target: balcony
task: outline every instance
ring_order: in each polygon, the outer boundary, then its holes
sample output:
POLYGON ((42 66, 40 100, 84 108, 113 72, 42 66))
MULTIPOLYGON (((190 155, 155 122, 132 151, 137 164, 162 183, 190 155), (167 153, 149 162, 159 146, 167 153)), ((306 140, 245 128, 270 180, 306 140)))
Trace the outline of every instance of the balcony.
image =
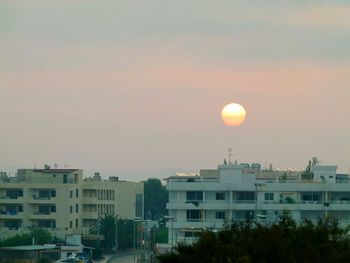
POLYGON ((37 212, 33 212, 30 216, 30 219, 34 220, 41 219, 39 220, 46 219, 56 219, 56 213, 52 212, 43 212, 35 211, 37 212))
POLYGON ((46 204, 55 203, 56 197, 40 197, 33 195, 31 199, 30 198, 30 203, 33 204, 46 204))
POLYGON ((1 211, 0 214, 0 219, 22 219, 23 217, 23 212, 19 212, 5 211, 1 211))
POLYGON ((82 215, 83 219, 98 219, 99 217, 98 213, 96 212, 83 212, 82 215))
MULTIPOLYGON (((204 220, 197 222, 193 221, 187 222, 189 221, 174 221, 173 223, 173 229, 178 228, 197 229, 204 229, 202 230, 209 229, 222 228, 224 225, 224 220, 204 220)), ((172 227, 172 223, 173 222, 169 221, 166 223, 166 227, 169 229, 171 229, 172 227)))
POLYGON ((0 203, 3 204, 12 204, 23 203, 24 201, 23 197, 21 196, 14 197, 4 196, 0 196, 0 203))
POLYGON ((83 199, 82 203, 85 204, 96 204, 98 201, 97 197, 83 197, 83 199))

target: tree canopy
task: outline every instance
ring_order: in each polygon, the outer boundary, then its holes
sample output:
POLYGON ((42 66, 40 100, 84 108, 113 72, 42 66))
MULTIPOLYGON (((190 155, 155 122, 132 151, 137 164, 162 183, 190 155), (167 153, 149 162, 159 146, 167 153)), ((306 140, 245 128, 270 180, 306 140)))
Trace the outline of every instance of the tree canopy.
POLYGON ((38 229, 34 229, 29 233, 24 233, 20 235, 17 235, 13 237, 3 240, 0 244, 1 247, 19 246, 24 245, 31 245, 33 241, 33 237, 34 238, 34 242, 36 245, 40 245, 52 243, 54 240, 53 235, 52 237, 51 233, 46 230, 37 228, 38 229))
POLYGON ((298 226, 288 215, 284 214, 280 218, 279 222, 271 225, 235 224, 217 233, 206 231, 201 234, 199 240, 191 245, 183 243, 178 244, 176 252, 163 255, 159 257, 161 263, 172 263, 183 262, 200 263, 233 262, 241 263, 258 262, 284 262, 288 263, 305 262, 350 262, 350 240, 347 229, 341 228, 336 220, 329 218, 320 219, 318 223, 314 224, 310 221, 305 221, 298 226))
POLYGON ((144 203, 145 219, 150 219, 155 220, 159 219, 165 215, 167 214, 166 205, 166 204, 168 200, 168 193, 165 186, 161 184, 161 183, 160 179, 155 178, 151 178, 144 182, 144 203))

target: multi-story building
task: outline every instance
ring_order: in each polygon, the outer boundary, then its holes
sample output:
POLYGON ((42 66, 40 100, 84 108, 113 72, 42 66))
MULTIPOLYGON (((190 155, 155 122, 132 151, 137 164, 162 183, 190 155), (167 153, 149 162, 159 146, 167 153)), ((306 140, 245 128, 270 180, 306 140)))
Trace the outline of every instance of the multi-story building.
POLYGON ((20 169, 15 177, 9 177, 4 173, 0 173, 0 235, 1 239, 29 230, 33 227, 45 228, 49 230, 58 237, 64 238, 66 234, 88 234, 91 227, 97 224, 97 220, 105 214, 113 214, 123 218, 143 217, 143 183, 139 183, 119 181, 117 177, 110 177, 109 180, 104 180, 97 174, 92 178, 83 179, 83 171, 76 169, 51 169, 47 167, 44 169, 20 169))
POLYGON ((167 226, 169 230, 169 241, 173 243, 180 240, 191 241, 195 239, 196 233, 206 229, 219 230, 226 224, 234 222, 255 220, 262 223, 269 223, 276 222, 279 216, 284 210, 288 210, 293 219, 300 223, 304 218, 315 221, 326 214, 338 218, 342 224, 350 223, 350 187, 349 174, 336 174, 337 166, 314 165, 309 174, 292 170, 284 171, 269 169, 262 170, 259 164, 245 164, 237 165, 231 164, 229 165, 219 165, 217 170, 201 170, 198 174, 179 173, 166 179, 169 193, 169 200, 167 207, 169 213, 167 226))

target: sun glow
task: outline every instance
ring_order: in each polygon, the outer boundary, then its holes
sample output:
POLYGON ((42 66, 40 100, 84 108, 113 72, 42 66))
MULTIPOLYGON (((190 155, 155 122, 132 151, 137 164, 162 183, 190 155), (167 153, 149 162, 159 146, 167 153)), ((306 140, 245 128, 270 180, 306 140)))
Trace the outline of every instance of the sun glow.
POLYGON ((246 116, 246 112, 244 108, 239 104, 235 103, 230 103, 224 107, 221 113, 221 114, 223 121, 226 125, 233 126, 237 126, 241 125, 244 121, 246 116))

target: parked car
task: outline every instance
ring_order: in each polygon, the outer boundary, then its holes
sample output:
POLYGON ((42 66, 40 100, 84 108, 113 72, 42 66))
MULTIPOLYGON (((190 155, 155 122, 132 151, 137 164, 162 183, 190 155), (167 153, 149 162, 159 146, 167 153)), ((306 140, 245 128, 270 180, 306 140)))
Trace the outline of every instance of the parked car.
POLYGON ((81 260, 72 258, 69 258, 65 259, 61 259, 55 262, 56 263, 76 263, 81 262, 81 260))
POLYGON ((90 259, 90 258, 89 254, 88 254, 84 252, 77 252, 73 253, 73 254, 69 256, 69 259, 74 259, 79 261, 80 259, 80 262, 84 263, 88 263, 93 262, 90 259))

